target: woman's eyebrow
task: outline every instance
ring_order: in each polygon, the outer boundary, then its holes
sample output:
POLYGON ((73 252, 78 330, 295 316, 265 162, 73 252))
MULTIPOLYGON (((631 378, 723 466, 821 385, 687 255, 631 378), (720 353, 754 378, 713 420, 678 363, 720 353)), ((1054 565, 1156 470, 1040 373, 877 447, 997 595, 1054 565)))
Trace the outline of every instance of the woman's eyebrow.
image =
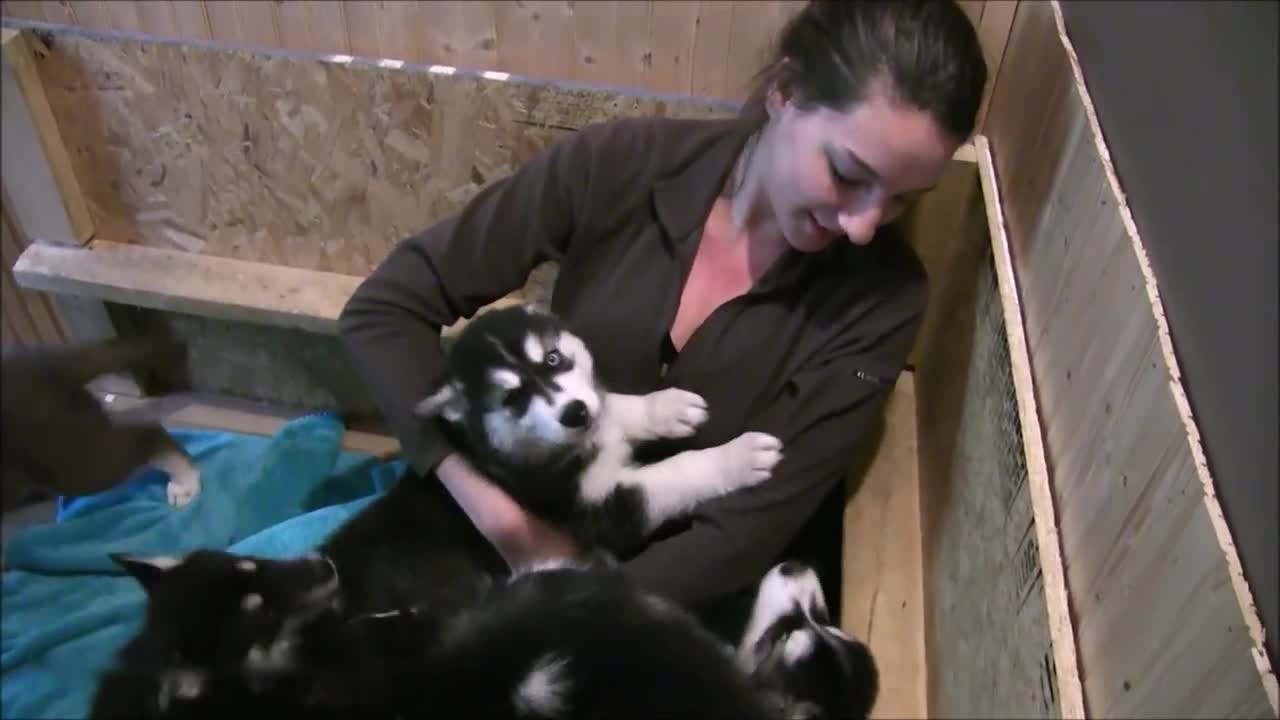
POLYGON ((853 164, 856 170, 866 175, 871 179, 879 179, 880 175, 877 171, 865 162, 861 158, 857 153, 850 148, 846 147, 839 148, 843 153, 848 161, 853 164))
MULTIPOLYGON (((854 166, 854 170, 865 175, 872 180, 880 180, 880 174, 862 159, 853 149, 846 146, 836 146, 836 151, 844 155, 845 159, 854 166)), ((937 182, 926 187, 909 190, 900 194, 906 195, 921 194, 932 190, 937 187, 937 182)))

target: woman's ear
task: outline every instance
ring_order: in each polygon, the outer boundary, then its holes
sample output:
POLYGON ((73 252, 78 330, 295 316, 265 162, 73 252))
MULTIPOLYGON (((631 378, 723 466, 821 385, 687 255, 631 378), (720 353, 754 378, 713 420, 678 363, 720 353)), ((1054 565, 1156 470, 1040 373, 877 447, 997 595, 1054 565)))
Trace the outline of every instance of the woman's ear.
POLYGON ((776 119, 792 100, 793 88, 790 79, 791 63, 784 57, 771 72, 771 78, 767 86, 765 101, 766 110, 771 119, 776 119))

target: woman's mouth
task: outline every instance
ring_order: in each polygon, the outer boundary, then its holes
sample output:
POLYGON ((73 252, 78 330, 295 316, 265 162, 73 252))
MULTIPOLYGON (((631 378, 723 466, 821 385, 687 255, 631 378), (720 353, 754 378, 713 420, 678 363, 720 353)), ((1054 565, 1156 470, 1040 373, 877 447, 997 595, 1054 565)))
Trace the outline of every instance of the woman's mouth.
POLYGON ((811 212, 806 214, 805 224, 807 234, 824 241, 834 240, 841 233, 826 227, 820 223, 814 214, 811 212))

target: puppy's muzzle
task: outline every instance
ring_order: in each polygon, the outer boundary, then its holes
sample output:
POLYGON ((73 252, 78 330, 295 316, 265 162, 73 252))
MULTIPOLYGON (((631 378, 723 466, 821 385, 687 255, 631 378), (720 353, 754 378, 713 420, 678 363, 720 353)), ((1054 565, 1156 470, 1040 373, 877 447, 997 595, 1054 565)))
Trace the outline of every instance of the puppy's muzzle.
POLYGON ((564 427, 576 430, 584 429, 590 425, 592 418, 589 410, 586 404, 580 400, 574 400, 567 404, 561 412, 560 422, 564 427))

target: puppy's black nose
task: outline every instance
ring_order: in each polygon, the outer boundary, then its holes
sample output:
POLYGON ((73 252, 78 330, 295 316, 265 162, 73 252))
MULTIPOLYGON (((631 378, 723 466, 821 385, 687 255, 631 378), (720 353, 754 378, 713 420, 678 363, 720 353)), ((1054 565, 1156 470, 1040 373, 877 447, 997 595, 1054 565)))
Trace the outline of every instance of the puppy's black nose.
POLYGON ((564 407, 560 420, 562 425, 569 428, 582 428, 588 423, 589 417, 589 413, 586 404, 579 400, 574 400, 564 407))

